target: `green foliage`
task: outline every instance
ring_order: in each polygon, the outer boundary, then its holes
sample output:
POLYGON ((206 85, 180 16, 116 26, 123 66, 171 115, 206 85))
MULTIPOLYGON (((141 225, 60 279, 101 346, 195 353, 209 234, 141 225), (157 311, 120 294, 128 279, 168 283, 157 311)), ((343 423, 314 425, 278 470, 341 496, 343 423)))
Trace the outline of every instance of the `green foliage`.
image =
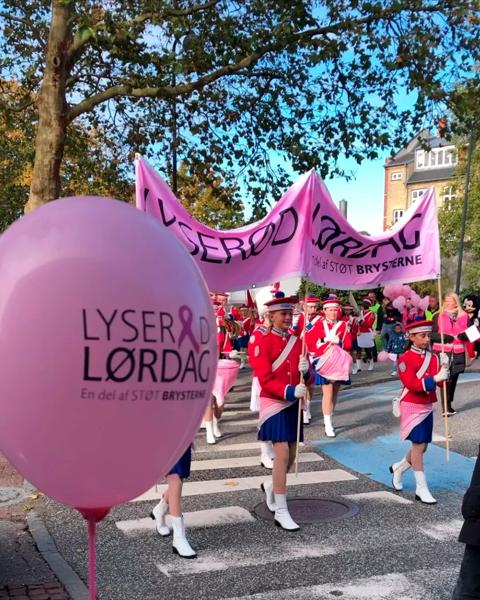
MULTIPOLYGON (((423 125, 431 123, 435 112, 448 95, 450 82, 460 83, 468 77, 475 83, 478 75, 469 71, 479 58, 478 7, 477 0, 437 0, 338 1, 276 0, 200 0, 195 3, 184 0, 81 0, 66 2, 52 1, 52 6, 72 11, 64 24, 67 32, 63 46, 66 73, 65 118, 67 123, 82 118, 81 128, 94 135, 107 131, 112 144, 107 153, 118 165, 130 151, 166 157, 171 153, 172 113, 177 113, 179 159, 207 180, 212 165, 218 165, 226 186, 230 188, 239 177, 254 200, 253 220, 265 214, 267 198, 278 198, 291 181, 283 163, 301 173, 315 167, 324 176, 342 173, 337 161, 341 154, 359 161, 374 158, 385 148, 398 147, 423 125), (397 99, 399 93, 413 92, 417 98, 412 109, 400 109, 397 99), (281 155, 284 161, 271 160, 281 155)), ((0 108, 5 114, 27 102, 35 110, 44 71, 44 62, 50 25, 50 1, 23 2, 2 0, 0 23, 0 90, 5 96, 0 108), (21 98, 4 88, 2 82, 16 80, 25 95, 21 98)), ((165 158, 163 169, 168 172, 168 162, 165 158)), ((71 126, 67 136, 76 135, 71 126)))
POLYGON ((210 172, 206 178, 204 172, 200 175, 194 172, 189 171, 186 166, 182 165, 178 173, 179 185, 179 198, 184 206, 194 218, 204 224, 216 229, 225 230, 237 228, 244 224, 244 206, 238 198, 238 189, 222 185, 224 180, 210 172))

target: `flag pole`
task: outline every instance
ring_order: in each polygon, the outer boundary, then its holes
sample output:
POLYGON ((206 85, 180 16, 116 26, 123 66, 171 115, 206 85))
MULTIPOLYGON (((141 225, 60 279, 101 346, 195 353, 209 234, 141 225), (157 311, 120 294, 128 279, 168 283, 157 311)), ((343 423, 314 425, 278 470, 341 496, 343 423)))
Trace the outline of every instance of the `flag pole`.
MULTIPOLYGON (((449 431, 447 409, 447 381, 444 380, 442 388, 443 410, 444 418, 445 433, 446 443, 446 460, 449 461, 450 455, 450 446, 449 431)), ((444 312, 443 307, 443 299, 441 281, 441 273, 437 280, 438 287, 439 307, 439 319, 444 312)), ((439 327, 439 329, 441 340, 442 352, 443 354, 444 342, 444 335, 443 328, 439 327)))
MULTIPOLYGON (((303 314, 304 318, 302 336, 302 345, 301 356, 305 357, 306 351, 306 336, 307 314, 307 304, 305 300, 308 296, 308 288, 309 282, 307 277, 306 279, 305 292, 304 297, 303 314)), ((298 477, 299 442, 300 444, 300 434, 302 411, 302 401, 300 398, 298 404, 297 429, 296 451, 295 454, 295 476, 298 477)), ((308 402, 308 391, 304 401, 308 402)), ((302 379, 302 372, 301 377, 302 379)))

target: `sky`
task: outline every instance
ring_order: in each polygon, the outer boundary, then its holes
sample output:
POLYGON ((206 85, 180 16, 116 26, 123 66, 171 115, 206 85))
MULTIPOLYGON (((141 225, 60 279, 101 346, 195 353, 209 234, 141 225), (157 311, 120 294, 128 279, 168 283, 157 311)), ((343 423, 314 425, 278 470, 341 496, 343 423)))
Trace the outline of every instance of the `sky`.
POLYGON ((347 221, 358 231, 365 231, 372 235, 382 234, 383 228, 384 172, 385 157, 389 156, 388 151, 381 159, 366 161, 359 165, 353 160, 344 159, 341 163, 342 168, 353 171, 355 178, 348 181, 339 177, 324 181, 333 199, 337 205, 341 199, 347 200, 347 221))

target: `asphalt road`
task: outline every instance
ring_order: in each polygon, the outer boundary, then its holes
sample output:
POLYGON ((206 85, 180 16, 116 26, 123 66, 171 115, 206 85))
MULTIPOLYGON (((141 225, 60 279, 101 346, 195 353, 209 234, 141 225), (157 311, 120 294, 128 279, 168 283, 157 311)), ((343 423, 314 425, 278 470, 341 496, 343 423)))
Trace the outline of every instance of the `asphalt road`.
MULTIPOLYGON (((446 461, 444 421, 437 415, 434 441, 426 456, 426 467, 431 489, 439 504, 429 507, 414 501, 413 475, 406 475, 404 494, 395 493, 390 487, 389 464, 403 455, 404 449, 398 438, 398 422, 390 412, 391 399, 399 387, 398 380, 342 391, 334 420, 339 434, 335 441, 324 438, 318 394, 313 403, 314 419, 307 429, 299 478, 289 485, 289 498, 299 497, 347 499, 360 509, 356 515, 340 520, 304 525, 298 533, 287 533, 255 515, 254 508, 264 500, 257 483, 270 475, 260 464, 255 439, 254 415, 249 412, 249 371, 243 372, 235 389, 229 396, 222 425, 225 435, 215 446, 206 446, 203 433, 198 435, 194 457, 195 470, 185 487, 184 512, 193 523, 187 533, 199 556, 196 560, 184 560, 172 553, 170 538, 160 538, 147 517, 155 502, 153 489, 150 500, 139 500, 117 508, 98 526, 98 596, 100 600, 167 600, 235 599, 276 600, 291 599, 450 600, 464 547, 456 541, 461 523, 461 499, 470 479, 479 442, 479 373, 462 375, 457 393, 458 414, 449 420, 450 459, 446 461)), ((46 500, 42 516, 60 552, 85 582, 88 577, 86 522, 71 509, 46 500)))

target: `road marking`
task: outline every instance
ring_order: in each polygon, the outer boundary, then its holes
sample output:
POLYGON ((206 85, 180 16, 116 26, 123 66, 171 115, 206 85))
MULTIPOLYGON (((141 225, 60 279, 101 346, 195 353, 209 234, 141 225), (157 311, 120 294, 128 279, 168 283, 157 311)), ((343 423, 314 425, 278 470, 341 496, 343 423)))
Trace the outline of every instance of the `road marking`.
MULTIPOLYGON (((191 467, 191 471, 198 471, 214 469, 223 469, 247 467, 260 466, 260 456, 253 456, 249 457, 232 457, 224 459, 214 459, 195 461, 192 462, 191 467)), ((299 455, 299 463, 306 463, 320 461, 324 460, 319 454, 306 452, 299 455)))
POLYGON ((291 542, 269 545, 262 548, 255 544, 255 552, 249 552, 242 548, 236 549, 231 547, 214 551, 202 551, 194 561, 181 561, 175 560, 167 563, 159 562, 155 565, 167 577, 224 571, 228 569, 247 567, 254 567, 287 561, 322 557, 337 554, 336 549, 328 547, 323 544, 301 543, 297 541, 295 545, 291 542))
MULTIPOLYGON (((218 526, 249 522, 256 521, 250 512, 239 506, 218 507, 220 508, 188 512, 183 513, 186 528, 207 527, 218 526)), ((156 530, 155 521, 149 517, 144 518, 120 521, 115 522, 116 527, 126 534, 136 533, 144 531, 156 530)), ((167 525, 171 527, 170 517, 167 515, 167 525)))
POLYGON ((464 521, 459 519, 455 519, 447 522, 435 524, 428 527, 420 527, 420 530, 426 535, 438 541, 447 541, 449 540, 456 541, 460 532, 460 530, 463 525, 464 521))
MULTIPOLYGON (((222 438, 214 445, 209 445, 209 447, 194 450, 194 455, 200 453, 221 452, 240 451, 253 450, 260 451, 260 441, 242 443, 230 444, 226 443, 224 444, 222 438)), ((300 442, 300 447, 304 447, 304 442, 300 442)))
MULTIPOLYGON (((391 476, 388 466, 397 461, 409 451, 411 443, 407 441, 401 441, 396 433, 385 436, 381 436, 367 442, 355 441, 345 438, 336 438, 328 441, 320 440, 313 442, 321 448, 322 452, 353 471, 361 473, 391 488, 391 476)), ((429 487, 435 496, 435 491, 444 490, 453 490, 460 494, 464 493, 470 483, 473 468, 471 459, 453 451, 449 453, 449 461, 446 460, 445 448, 431 444, 425 456, 426 469, 428 476, 429 487)), ((403 478, 404 490, 412 491, 416 488, 412 471, 408 469, 403 478)))
POLYGON ((343 600, 428 600, 432 597, 423 586, 412 583, 408 577, 401 573, 390 573, 386 575, 369 577, 348 582, 338 582, 319 585, 305 586, 280 590, 274 590, 240 597, 230 598, 228 600, 290 600, 294 598, 298 600, 331 600, 337 597, 343 600))
POLYGON ((357 500, 371 500, 380 501, 395 502, 401 504, 413 504, 413 502, 408 499, 388 491, 376 491, 372 492, 366 492, 344 495, 342 497, 356 501, 357 500))
MULTIPOLYGON (((193 482, 185 482, 182 491, 182 496, 189 496, 242 491, 259 488, 261 483, 267 480, 269 476, 256 476, 252 477, 209 480, 193 482)), ((358 478, 344 470, 340 469, 331 469, 323 471, 314 471, 298 473, 298 476, 292 473, 287 475, 287 482, 289 486, 327 483, 357 480, 358 478)), ((131 502, 147 501, 159 499, 167 486, 163 484, 155 486, 131 502)))

